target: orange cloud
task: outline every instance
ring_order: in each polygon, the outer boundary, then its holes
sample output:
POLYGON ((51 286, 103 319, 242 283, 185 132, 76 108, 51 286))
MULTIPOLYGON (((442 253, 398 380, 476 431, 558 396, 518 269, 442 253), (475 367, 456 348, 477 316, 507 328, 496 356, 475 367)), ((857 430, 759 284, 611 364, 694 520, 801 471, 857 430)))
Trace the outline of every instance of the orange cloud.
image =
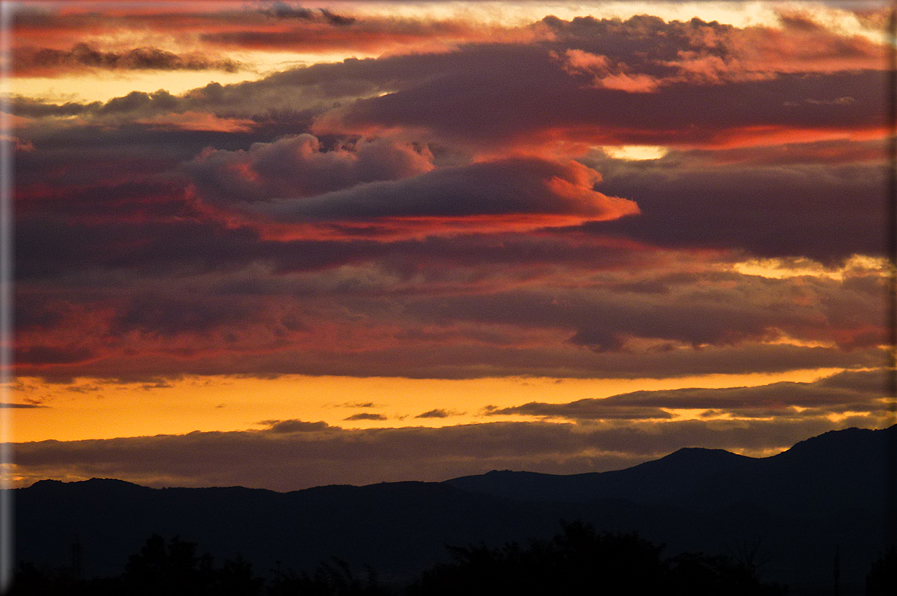
POLYGON ((593 79, 591 85, 597 88, 603 88, 623 91, 631 93, 650 93, 656 91, 662 82, 655 77, 642 73, 629 74, 627 65, 623 63, 615 63, 607 57, 593 54, 577 49, 566 50, 564 56, 563 69, 570 74, 585 73, 592 75, 593 79))

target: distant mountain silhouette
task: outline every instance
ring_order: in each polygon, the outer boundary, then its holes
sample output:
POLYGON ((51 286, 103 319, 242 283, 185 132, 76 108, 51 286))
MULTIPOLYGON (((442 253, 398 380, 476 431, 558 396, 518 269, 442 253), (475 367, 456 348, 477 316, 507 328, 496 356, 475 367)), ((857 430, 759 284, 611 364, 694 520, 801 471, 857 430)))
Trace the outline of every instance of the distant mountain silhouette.
POLYGON ((721 474, 745 472, 759 461, 720 450, 685 448, 661 459, 618 471, 560 476, 527 472, 493 471, 484 475, 468 476, 450 480, 445 483, 468 491, 478 492, 517 500, 574 502, 602 498, 626 499, 641 503, 662 503, 690 496, 696 487, 708 483, 721 474))
POLYGON ((723 450, 685 448, 663 458, 619 471, 562 476, 524 472, 490 472, 484 475, 463 477, 447 481, 449 485, 466 490, 523 501, 555 501, 572 502, 606 498, 624 499, 643 504, 672 504, 693 509, 719 508, 741 503, 757 506, 778 514, 792 516, 824 515, 843 510, 865 510, 881 513, 883 507, 887 441, 886 432, 897 432, 897 426, 887 430, 875 431, 855 428, 829 432, 799 443, 790 449, 772 457, 759 459, 736 455, 723 450))
POLYGON ((636 532, 650 540, 666 544, 666 552, 700 551, 740 557, 755 547, 764 564, 759 571, 764 578, 791 585, 793 594, 831 593, 835 548, 840 552, 841 595, 861 594, 863 579, 883 547, 884 491, 887 433, 897 432, 897 426, 879 431, 852 429, 827 433, 800 443, 773 458, 753 459, 718 450, 682 449, 668 456, 621 471, 565 476, 505 471, 458 478, 441 483, 405 482, 362 486, 329 486, 288 493, 246 488, 150 489, 114 479, 70 483, 46 480, 15 492, 17 559, 49 567, 71 566, 72 543, 78 538, 84 575, 120 574, 129 554, 136 552, 152 533, 193 541, 220 560, 241 553, 263 575, 279 565, 305 571, 334 556, 359 566, 367 564, 377 569, 383 581, 404 582, 429 566, 448 560, 445 545, 487 544, 495 547, 507 541, 551 536, 558 531, 560 520, 582 520, 603 531, 636 532))

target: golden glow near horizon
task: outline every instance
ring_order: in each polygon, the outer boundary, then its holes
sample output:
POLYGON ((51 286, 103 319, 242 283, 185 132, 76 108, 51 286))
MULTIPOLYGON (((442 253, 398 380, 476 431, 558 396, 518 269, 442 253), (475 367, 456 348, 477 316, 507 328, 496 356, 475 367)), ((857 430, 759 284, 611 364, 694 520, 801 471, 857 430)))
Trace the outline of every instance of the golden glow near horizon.
MULTIPOLYGON (((186 433, 196 431, 232 431, 263 428, 262 421, 297 419, 309 422, 323 421, 342 428, 366 428, 419 426, 438 427, 468 423, 530 420, 536 417, 486 415, 486 407, 508 408, 531 402, 559 404, 587 398, 603 398, 627 392, 697 388, 749 387, 784 381, 811 382, 836 373, 842 369, 806 369, 782 373, 722 374, 661 379, 571 379, 510 377, 457 380, 310 376, 291 375, 267 379, 222 376, 185 378, 161 383, 112 383, 94 379, 78 379, 70 384, 50 384, 34 378, 20 378, 11 394, 14 403, 42 406, 14 410, 14 441, 24 442, 54 439, 59 441, 186 433), (359 414, 380 415, 383 420, 347 419, 359 414), (444 410, 445 417, 419 417, 432 410, 444 410)), ((702 411, 696 410, 682 417, 696 417, 702 411)))
POLYGON ((666 147, 641 145, 626 145, 622 146, 604 146, 600 149, 611 158, 632 161, 654 160, 664 157, 669 151, 666 147))

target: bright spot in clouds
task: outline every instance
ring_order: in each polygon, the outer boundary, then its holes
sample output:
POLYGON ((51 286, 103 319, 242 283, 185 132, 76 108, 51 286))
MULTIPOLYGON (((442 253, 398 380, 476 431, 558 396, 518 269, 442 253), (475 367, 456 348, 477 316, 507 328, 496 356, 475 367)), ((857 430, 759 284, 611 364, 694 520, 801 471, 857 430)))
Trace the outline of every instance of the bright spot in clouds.
POLYGON ((630 145, 622 146, 602 146, 601 149, 606 155, 615 159, 632 161, 653 160, 659 159, 665 156, 669 151, 666 147, 656 146, 630 145))

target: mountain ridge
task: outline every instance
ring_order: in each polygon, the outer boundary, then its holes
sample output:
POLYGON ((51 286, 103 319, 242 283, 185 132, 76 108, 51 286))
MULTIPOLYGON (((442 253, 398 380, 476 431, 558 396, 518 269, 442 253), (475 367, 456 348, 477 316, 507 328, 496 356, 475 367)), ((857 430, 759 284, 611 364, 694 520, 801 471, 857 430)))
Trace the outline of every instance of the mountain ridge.
POLYGON ((15 491, 18 558, 45 566, 65 566, 74 537, 83 545, 85 573, 118 574, 128 558, 153 533, 197 542, 200 548, 222 559, 241 552, 263 575, 279 563, 297 569, 308 569, 335 556, 358 565, 372 565, 383 577, 401 581, 434 564, 448 560, 444 546, 477 543, 492 545, 554 535, 561 520, 582 520, 602 531, 635 532, 676 552, 695 551, 724 554, 736 543, 760 539, 779 558, 766 567, 771 579, 795 586, 794 594, 811 593, 812 578, 823 578, 827 587, 834 548, 841 548, 845 596, 849 585, 860 586, 871 562, 881 550, 881 523, 884 513, 884 470, 888 433, 897 432, 897 426, 884 430, 837 431, 796 444, 801 446, 767 458, 751 458, 720 450, 689 448, 623 470, 565 476, 527 472, 496 471, 439 482, 411 481, 360 486, 330 485, 283 493, 264 489, 240 487, 186 488, 150 488, 115 479, 94 479, 76 482, 42 481, 15 491))

